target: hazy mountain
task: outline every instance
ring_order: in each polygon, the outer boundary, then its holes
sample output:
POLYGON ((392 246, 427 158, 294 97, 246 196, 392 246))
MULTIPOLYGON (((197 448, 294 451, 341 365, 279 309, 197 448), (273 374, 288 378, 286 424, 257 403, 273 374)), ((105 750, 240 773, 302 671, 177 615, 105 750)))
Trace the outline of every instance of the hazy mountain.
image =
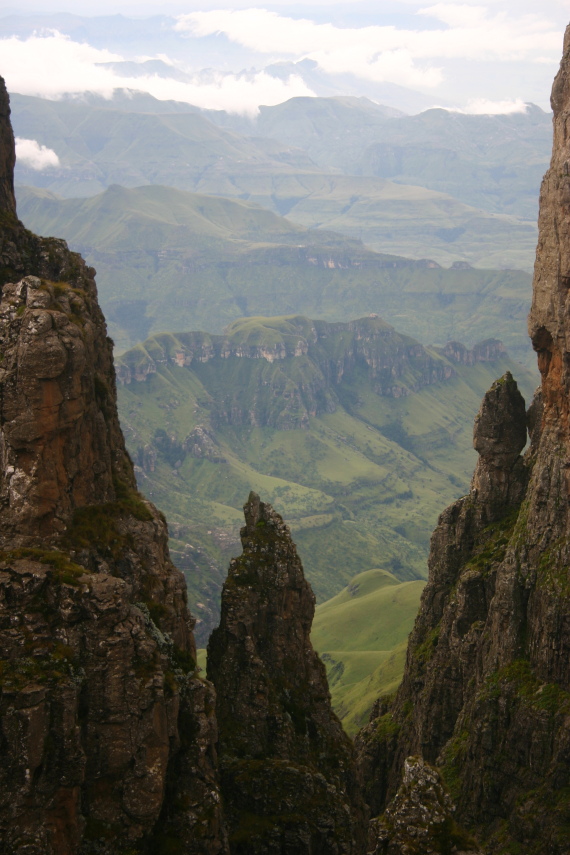
MULTIPOLYGON (((532 269, 536 239, 536 224, 511 216, 490 214, 431 189, 395 183, 384 178, 328 174, 295 144, 259 136, 247 137, 220 127, 196 112, 159 113, 129 112, 75 100, 56 102, 18 96, 13 99, 14 126, 19 137, 35 139, 57 152, 61 166, 38 171, 21 163, 16 172, 18 182, 40 186, 67 197, 92 195, 115 182, 129 187, 159 183, 187 190, 250 200, 312 228, 334 229, 361 240, 376 250, 418 258, 427 257, 447 265, 460 260, 483 267, 532 269)), ((351 126, 345 114, 356 115, 356 130, 346 134, 340 148, 352 145, 363 122, 386 123, 382 111, 344 101, 319 103, 324 115, 324 138, 333 137, 326 128, 351 126)), ((305 113, 312 105, 304 103, 283 108, 284 115, 274 114, 273 130, 283 134, 288 123, 287 110, 302 111, 290 123, 297 141, 306 136, 305 126, 315 127, 305 113)), ((501 192, 500 181, 492 186, 478 181, 482 168, 473 160, 470 192, 485 198, 501 192)), ((520 166, 520 174, 504 180, 517 188, 518 195, 527 198, 529 177, 520 166)), ((435 173, 441 169, 441 152, 431 153, 435 173)), ((457 165, 448 183, 457 183, 457 165)), ((460 125, 456 147, 465 131, 460 125)), ((429 120, 425 127, 434 134, 429 120)))
MULTIPOLYGON (((18 188, 19 213, 27 225, 42 233, 63 235, 98 271, 99 294, 119 351, 125 349, 153 332, 196 327, 219 333, 231 321, 248 314, 300 313, 334 321, 374 312, 426 343, 444 344, 449 339, 460 339, 470 346, 489 335, 502 338, 513 357, 535 365, 525 330, 530 293, 530 275, 519 271, 443 269, 432 262, 422 262, 371 252, 358 242, 325 230, 304 228, 255 205, 240 200, 198 195, 155 185, 129 190, 115 185, 96 197, 85 199, 58 199, 46 191, 18 188)), ((329 208, 338 207, 340 196, 330 188, 329 208)), ((366 202, 352 205, 365 223, 366 202)), ((429 209, 435 218, 438 209, 432 205, 429 209)))
MULTIPOLYGON (((259 135, 290 143, 304 150, 320 167, 340 169, 344 174, 378 176, 401 183, 418 185, 449 194, 465 203, 489 211, 536 219, 540 182, 549 161, 552 136, 552 116, 533 105, 528 105, 526 112, 495 116, 462 114, 441 109, 432 109, 415 116, 392 116, 387 109, 362 98, 295 98, 274 107, 261 107, 259 115, 250 126, 259 135)), ((213 113, 208 113, 214 121, 222 121, 213 113)))

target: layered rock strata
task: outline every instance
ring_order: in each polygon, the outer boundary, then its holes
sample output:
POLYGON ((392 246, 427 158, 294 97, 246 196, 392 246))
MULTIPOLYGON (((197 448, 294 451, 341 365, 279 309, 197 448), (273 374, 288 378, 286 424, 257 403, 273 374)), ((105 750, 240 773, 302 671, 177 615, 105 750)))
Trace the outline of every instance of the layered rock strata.
POLYGON ((94 272, 60 240, 36 238, 17 221, 13 190, 14 145, 6 89, 0 78, 0 743, 0 853, 35 855, 61 855, 152 852, 219 853, 226 851, 215 765, 216 731, 213 688, 197 676, 192 628, 183 578, 170 562, 164 517, 137 493, 132 465, 126 452, 117 417, 112 348, 97 301, 94 272))
POLYGON ((244 508, 246 524, 241 531, 243 554, 232 561, 222 595, 222 613, 219 627, 212 633, 208 649, 208 677, 216 686, 221 778, 228 819, 232 853, 289 853, 297 855, 321 853, 359 853, 364 851, 364 808, 356 779, 352 746, 332 710, 324 666, 311 646, 309 637, 314 611, 315 601, 288 529, 280 516, 252 492, 244 508))
POLYGON ((410 642, 404 679, 394 701, 378 703, 370 723, 359 736, 359 754, 373 813, 381 813, 398 788, 406 756, 414 754, 438 765, 455 801, 458 820, 478 833, 486 853, 523 852, 527 855, 565 855, 569 854, 570 788, 570 448, 570 324, 568 320, 570 273, 570 145, 567 130, 570 119, 570 27, 566 33, 563 62, 553 88, 554 142, 552 164, 541 189, 540 231, 529 327, 542 375, 542 387, 527 415, 532 444, 521 462, 525 423, 522 404, 509 377, 502 378, 485 397, 475 429, 475 445, 480 455, 470 494, 444 511, 432 538, 428 582, 410 642))

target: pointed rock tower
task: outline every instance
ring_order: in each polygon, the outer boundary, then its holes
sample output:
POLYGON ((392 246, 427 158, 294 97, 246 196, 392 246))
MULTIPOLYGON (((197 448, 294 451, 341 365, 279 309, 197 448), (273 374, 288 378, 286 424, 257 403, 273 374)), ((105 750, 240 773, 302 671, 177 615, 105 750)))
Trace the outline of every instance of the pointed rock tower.
POLYGON ((527 415, 532 445, 521 460, 525 431, 523 405, 513 380, 506 374, 486 395, 475 426, 475 445, 480 455, 470 494, 444 511, 432 538, 428 582, 410 642, 403 683, 394 701, 378 703, 371 721, 358 738, 359 757, 373 814, 381 813, 399 786, 406 757, 414 754, 438 766, 457 806, 457 819, 479 836, 485 852, 536 855, 568 855, 570 819, 570 213, 570 28, 566 30, 562 66, 553 86, 554 140, 552 163, 542 185, 537 256, 529 327, 542 375, 542 387, 527 415))
POLYGON ((363 853, 364 849, 364 810, 356 780, 352 746, 331 708, 325 668, 312 647, 309 636, 314 613, 315 600, 289 532, 281 517, 253 492, 244 507, 246 525, 241 531, 243 554, 232 561, 223 590, 220 626, 212 633, 208 649, 208 677, 216 686, 222 792, 226 803, 232 853, 265 854, 363 853))

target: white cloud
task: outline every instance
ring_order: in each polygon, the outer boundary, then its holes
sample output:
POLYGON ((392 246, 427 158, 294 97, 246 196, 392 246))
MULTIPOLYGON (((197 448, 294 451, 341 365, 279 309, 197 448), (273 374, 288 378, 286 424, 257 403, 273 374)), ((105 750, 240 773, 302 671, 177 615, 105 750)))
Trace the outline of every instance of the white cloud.
POLYGON ((483 98, 479 98, 469 100, 465 108, 442 108, 451 111, 471 115, 503 115, 519 113, 526 113, 529 105, 521 99, 495 101, 483 98))
POLYGON ((293 75, 285 80, 277 79, 263 72, 236 75, 212 72, 206 81, 198 75, 187 83, 155 75, 130 77, 98 64, 121 61, 124 57, 73 40, 55 31, 42 35, 35 35, 27 39, 10 38, 0 40, 0 55, 2 59, 2 69, 9 91, 56 99, 67 93, 95 92, 109 99, 115 89, 132 89, 146 91, 160 100, 175 100, 210 109, 223 109, 229 112, 255 114, 260 104, 273 105, 297 96, 309 96, 314 94, 298 76, 293 75))
POLYGON ((15 138, 16 157, 18 161, 34 170, 41 171, 47 168, 60 166, 59 158, 55 151, 44 145, 39 144, 36 140, 17 137, 15 138))
POLYGON ((304 18, 296 19, 262 8, 235 10, 222 9, 189 13, 178 17, 176 29, 191 36, 202 37, 223 34, 230 40, 259 53, 314 59, 326 72, 351 73, 375 81, 389 81, 414 87, 435 87, 442 81, 441 61, 446 60, 481 60, 505 62, 517 60, 542 62, 545 56, 559 57, 561 38, 560 32, 550 21, 535 14, 509 15, 505 12, 491 13, 488 6, 446 2, 416 10, 422 17, 417 29, 406 29, 393 26, 338 27, 330 23, 321 24, 304 18), (439 22, 440 26, 425 28, 425 17, 439 22))

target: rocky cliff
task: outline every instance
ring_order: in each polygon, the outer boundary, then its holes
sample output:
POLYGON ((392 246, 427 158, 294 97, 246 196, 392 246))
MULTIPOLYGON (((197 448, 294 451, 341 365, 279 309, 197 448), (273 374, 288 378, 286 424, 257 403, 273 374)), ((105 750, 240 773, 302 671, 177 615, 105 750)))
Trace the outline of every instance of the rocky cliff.
POLYGON ((213 422, 219 425, 249 425, 291 429, 308 426, 308 418, 337 410, 341 394, 339 386, 363 374, 379 397, 402 398, 433 384, 448 381, 456 376, 456 363, 468 365, 497 360, 506 354, 501 341, 489 339, 470 350, 455 341, 442 348, 426 348, 417 341, 400 333, 376 315, 345 323, 330 323, 298 316, 275 318, 247 318, 230 324, 224 336, 198 332, 157 335, 122 355, 118 361, 118 382, 125 385, 145 381, 156 373, 158 366, 173 365, 190 368, 202 382, 217 382, 216 396, 211 406, 213 422))
POLYGON ((309 636, 314 613, 315 600, 288 529, 280 516, 252 492, 244 508, 246 524, 241 531, 243 554, 232 561, 222 595, 222 613, 219 627, 212 633, 208 648, 208 676, 216 686, 222 790, 226 805, 232 853, 247 855, 276 853, 356 855, 364 850, 365 810, 356 778, 352 746, 331 708, 325 668, 312 647, 309 636))
POLYGON ((112 348, 97 301, 94 272, 60 240, 36 238, 17 221, 13 192, 14 144, 4 81, 0 81, 0 675, 0 852, 33 855, 182 851, 216 853, 226 851, 215 765, 216 732, 213 689, 197 676, 192 628, 183 578, 169 560, 165 518, 136 492, 132 463, 126 452, 117 417, 112 348))
MULTIPOLYGON (((394 700, 380 700, 357 745, 372 812, 379 815, 398 789, 406 756, 417 755, 438 766, 457 806, 457 819, 477 834, 486 853, 524 853, 528 855, 565 855, 569 854, 570 790, 570 493, 567 470, 570 465, 569 391, 570 333, 567 308, 570 277, 570 148, 567 132, 570 116, 570 27, 566 33, 563 62, 553 88, 554 146, 551 166, 541 190, 540 229, 529 329, 538 358, 543 384, 527 415, 532 443, 522 459, 520 455, 526 439, 525 408, 513 379, 505 374, 486 395, 475 425, 474 444, 480 456, 469 494, 442 513, 430 545, 429 578, 409 647, 404 681, 394 700)), ((413 852, 410 840, 387 835, 379 852, 413 852)), ((436 851, 454 851, 450 839, 436 851)))

